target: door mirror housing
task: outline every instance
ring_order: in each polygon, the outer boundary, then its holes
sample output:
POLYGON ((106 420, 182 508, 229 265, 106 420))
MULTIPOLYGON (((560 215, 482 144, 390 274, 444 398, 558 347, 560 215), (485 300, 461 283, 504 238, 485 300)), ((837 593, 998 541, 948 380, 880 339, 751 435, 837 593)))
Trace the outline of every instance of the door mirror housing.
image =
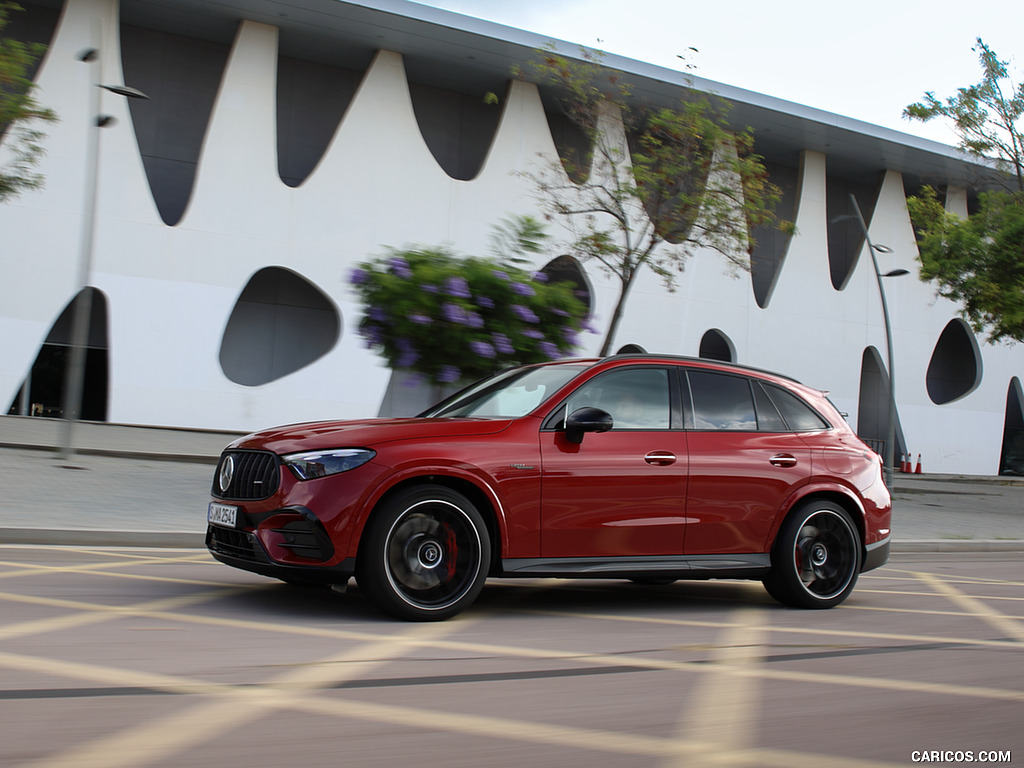
POLYGON ((577 444, 582 442, 584 434, 588 432, 602 433, 612 429, 614 421, 611 415, 602 409, 591 407, 582 407, 571 413, 567 418, 565 424, 565 436, 568 441, 577 444))

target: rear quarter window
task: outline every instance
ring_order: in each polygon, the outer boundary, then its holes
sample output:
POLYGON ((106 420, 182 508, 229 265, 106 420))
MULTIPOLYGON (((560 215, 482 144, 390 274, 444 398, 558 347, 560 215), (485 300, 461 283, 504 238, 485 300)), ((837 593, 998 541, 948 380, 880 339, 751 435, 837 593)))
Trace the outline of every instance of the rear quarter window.
POLYGON ((823 419, 819 414, 800 398, 788 391, 775 385, 765 384, 768 393, 792 431, 815 431, 829 428, 830 424, 823 419))

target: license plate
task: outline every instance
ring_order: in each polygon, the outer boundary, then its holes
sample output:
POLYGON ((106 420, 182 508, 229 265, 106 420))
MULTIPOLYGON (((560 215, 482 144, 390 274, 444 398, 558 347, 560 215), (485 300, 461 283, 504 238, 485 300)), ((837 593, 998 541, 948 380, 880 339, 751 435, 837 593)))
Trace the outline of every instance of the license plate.
POLYGON ((208 513, 208 523, 231 528, 235 528, 236 524, 238 508, 217 503, 210 503, 208 513))

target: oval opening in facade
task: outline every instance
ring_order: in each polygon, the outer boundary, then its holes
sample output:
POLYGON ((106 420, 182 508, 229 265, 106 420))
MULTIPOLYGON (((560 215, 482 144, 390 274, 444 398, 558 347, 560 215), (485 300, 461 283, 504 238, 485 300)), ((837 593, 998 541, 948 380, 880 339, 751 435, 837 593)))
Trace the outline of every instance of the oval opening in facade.
POLYGON ((699 353, 700 358, 725 362, 736 362, 735 349, 732 343, 726 335, 717 329, 711 329, 705 333, 700 342, 699 353))
POLYGON ((341 317, 333 302, 318 288, 300 275, 281 267, 267 267, 255 273, 242 291, 225 328, 219 356, 223 373, 233 382, 247 386, 258 386, 284 377, 310 364, 329 352, 340 337, 341 317))
POLYGON ((586 307, 587 317, 591 317, 593 310, 593 298, 589 282, 584 271, 576 259, 568 255, 557 256, 539 271, 545 275, 550 283, 568 282, 573 285, 575 295, 586 307))
POLYGON ((948 323, 939 338, 931 357, 926 376, 927 391, 931 400, 936 404, 942 405, 955 401, 967 395, 977 387, 981 380, 981 361, 976 339, 962 320, 956 319, 948 323))

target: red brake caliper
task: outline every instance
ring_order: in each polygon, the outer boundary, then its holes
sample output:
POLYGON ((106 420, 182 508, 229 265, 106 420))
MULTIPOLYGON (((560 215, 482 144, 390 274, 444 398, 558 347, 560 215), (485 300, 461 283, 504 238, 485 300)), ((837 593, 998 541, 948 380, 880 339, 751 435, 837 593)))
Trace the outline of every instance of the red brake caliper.
POLYGON ((458 548, 455 531, 453 527, 448 524, 444 524, 445 533, 446 557, 447 557, 446 568, 445 581, 449 580, 455 575, 458 548))

